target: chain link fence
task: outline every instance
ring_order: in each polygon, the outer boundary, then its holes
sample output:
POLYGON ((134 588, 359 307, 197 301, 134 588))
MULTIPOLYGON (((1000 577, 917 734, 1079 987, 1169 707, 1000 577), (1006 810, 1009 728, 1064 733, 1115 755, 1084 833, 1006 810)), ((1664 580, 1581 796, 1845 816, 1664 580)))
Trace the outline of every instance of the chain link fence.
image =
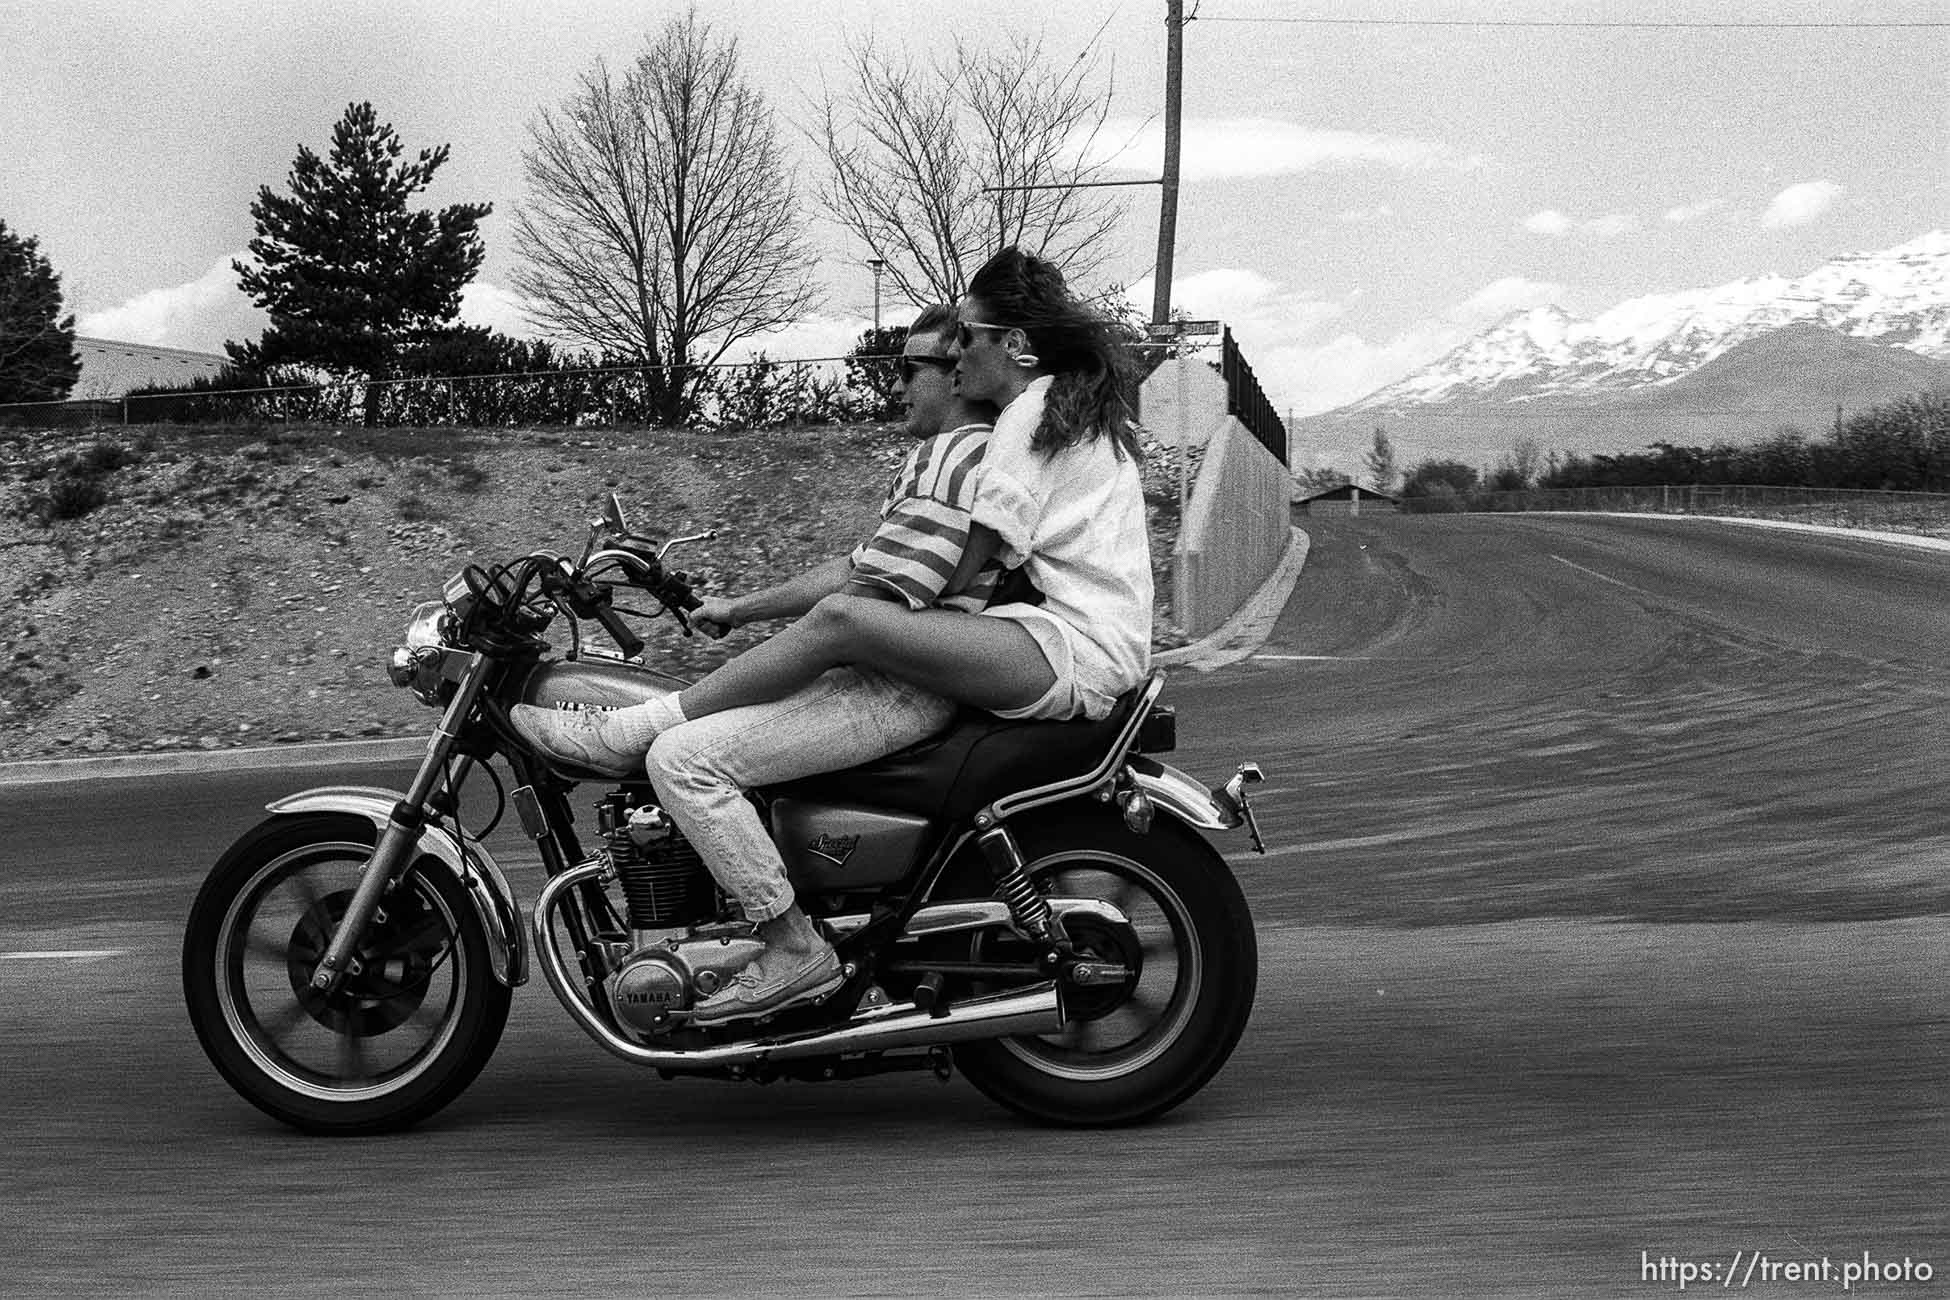
POLYGON ((744 362, 682 367, 627 365, 572 367, 530 372, 429 376, 236 386, 210 381, 163 390, 135 391, 119 399, 0 404, 0 426, 58 428, 148 424, 370 424, 382 427, 637 427, 678 424, 705 428, 798 426, 894 419, 900 412, 893 397, 894 357, 848 356, 775 361, 763 357, 744 362))

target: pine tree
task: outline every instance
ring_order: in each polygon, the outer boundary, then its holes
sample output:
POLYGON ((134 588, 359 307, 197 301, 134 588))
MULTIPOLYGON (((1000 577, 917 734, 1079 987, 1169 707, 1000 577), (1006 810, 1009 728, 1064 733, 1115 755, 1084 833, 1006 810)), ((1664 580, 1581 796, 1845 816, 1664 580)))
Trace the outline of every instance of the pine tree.
POLYGON ((1391 494, 1397 474, 1396 457, 1392 442, 1382 427, 1377 426, 1374 431, 1371 449, 1363 457, 1373 489, 1383 494, 1391 494))
POLYGON ((63 300, 58 276, 38 249, 38 238, 15 235, 0 220, 0 403, 58 401, 68 396, 80 374, 80 361, 74 346, 74 315, 62 316, 63 300))
MULTIPOLYGON (((478 270, 485 252, 477 227, 492 205, 458 203, 435 212, 407 207, 449 157, 448 145, 420 151, 416 162, 401 164, 402 145, 390 124, 378 124, 371 103, 351 104, 335 127, 328 160, 301 145, 283 196, 263 186, 251 208, 259 234, 248 246, 256 264, 233 263, 240 285, 271 318, 271 325, 258 342, 225 345, 235 363, 257 371, 282 364, 312 367, 334 374, 383 378, 396 372, 402 353, 444 331, 458 316, 461 289, 478 270)), ((367 423, 377 422, 377 387, 368 390, 367 423)))

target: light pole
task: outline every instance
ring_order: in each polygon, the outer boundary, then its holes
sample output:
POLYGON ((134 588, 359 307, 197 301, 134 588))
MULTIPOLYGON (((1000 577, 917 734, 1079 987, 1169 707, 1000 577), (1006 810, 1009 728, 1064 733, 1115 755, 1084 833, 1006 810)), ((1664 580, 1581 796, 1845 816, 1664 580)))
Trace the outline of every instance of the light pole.
POLYGON ((874 301, 873 314, 874 346, 878 348, 881 325, 880 303, 881 299, 881 279, 887 263, 882 259, 872 258, 867 263, 873 275, 874 281, 874 301))

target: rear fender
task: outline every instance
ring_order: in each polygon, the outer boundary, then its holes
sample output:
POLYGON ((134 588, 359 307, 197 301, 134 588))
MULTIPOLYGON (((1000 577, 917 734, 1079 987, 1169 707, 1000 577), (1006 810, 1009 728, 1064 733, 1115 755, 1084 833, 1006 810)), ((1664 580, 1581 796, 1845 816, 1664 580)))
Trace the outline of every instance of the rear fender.
POLYGON ((1243 817, 1219 804, 1208 787, 1181 771, 1144 755, 1132 755, 1126 763, 1136 785, 1157 807, 1193 827, 1204 830, 1232 830, 1243 824, 1243 817))
MULTIPOLYGON (((490 963, 497 980, 509 987, 519 986, 527 980, 527 962, 516 899, 502 871, 483 846, 465 847, 444 827, 429 823, 423 826, 417 846, 418 855, 440 863, 465 890, 488 937, 490 963)), ((377 787, 336 786, 315 788, 282 798, 266 806, 272 815, 285 816, 325 812, 350 814, 368 819, 381 834, 390 822, 392 811, 405 796, 400 792, 377 787)))

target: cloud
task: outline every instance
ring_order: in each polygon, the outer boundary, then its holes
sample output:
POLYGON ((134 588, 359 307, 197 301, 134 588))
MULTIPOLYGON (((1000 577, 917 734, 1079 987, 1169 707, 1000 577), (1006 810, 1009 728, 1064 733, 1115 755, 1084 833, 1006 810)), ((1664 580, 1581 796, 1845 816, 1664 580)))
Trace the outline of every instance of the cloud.
POLYGON ((1718 199, 1709 199, 1698 203, 1671 207, 1661 217, 1667 224, 1682 224, 1718 210, 1725 206, 1723 201, 1718 199))
POLYGON ((1533 281, 1525 278, 1512 276, 1498 279, 1446 311, 1443 318, 1474 333, 1506 318, 1514 312, 1561 303, 1567 295, 1567 287, 1557 283, 1533 281))
POLYGON ((526 301, 520 294, 491 283, 475 280, 462 287, 459 314, 460 321, 465 324, 490 329, 515 338, 543 338, 545 334, 528 320, 526 301))
MULTIPOLYGON (((1180 177, 1182 181, 1258 178, 1337 167, 1377 167, 1405 172, 1439 168, 1470 170, 1483 164, 1480 156, 1461 156, 1444 144, 1414 138, 1312 128, 1274 119, 1195 119, 1182 125, 1180 177)), ((1078 141, 1072 151, 1113 171, 1159 176, 1164 156, 1162 123, 1123 118, 1109 120, 1087 146, 1078 141)))
MULTIPOLYGON (((728 351, 724 361, 747 361, 762 351, 770 358, 782 360, 838 357, 845 355, 871 325, 871 320, 847 316, 812 315, 758 338, 743 340, 728 351)), ((903 307, 883 311, 883 325, 906 324, 913 312, 903 307)))
POLYGON ((1761 223, 1766 228, 1782 228, 1808 224, 1827 214, 1844 192, 1843 186, 1831 181, 1819 180, 1789 186, 1776 195, 1762 216, 1761 223))
POLYGON ((1627 213, 1615 213, 1593 218, 1580 224, 1580 230, 1600 238, 1612 238, 1634 232, 1640 228, 1640 220, 1636 215, 1627 213))
MULTIPOLYGON (((1342 299, 1320 299, 1253 271, 1220 267, 1175 280, 1174 303, 1194 317, 1223 319, 1230 329, 1279 415, 1307 416, 1351 402, 1423 366, 1511 312, 1562 300, 1564 286, 1510 276, 1493 282, 1429 320, 1387 339, 1371 340, 1339 327, 1359 290, 1342 299)), ((1130 287, 1127 294, 1142 307, 1149 307, 1152 286, 1148 279, 1130 287)))
POLYGON ((1582 233, 1601 238, 1611 238, 1630 233, 1640 228, 1640 218, 1630 213, 1614 213, 1586 219, 1576 219, 1560 210, 1552 208, 1539 211, 1522 220, 1522 227, 1532 233, 1558 238, 1574 233, 1582 233))
POLYGON ((267 319, 238 287, 231 261, 248 256, 241 250, 218 260, 198 278, 175 286, 146 291, 115 307, 79 315, 76 330, 83 336, 218 353, 226 340, 255 338, 267 326, 267 319))
POLYGON ((1574 224, 1567 215, 1557 209, 1547 209, 1534 213, 1522 221, 1523 228, 1533 233, 1556 237, 1569 233, 1574 224))
POLYGON ((1389 204, 1382 204, 1367 208, 1347 210, 1336 214, 1336 220, 1345 224, 1377 224, 1391 220, 1395 214, 1395 209, 1389 204))
MULTIPOLYGON (((241 250, 217 260, 201 277, 179 285, 146 291, 115 307, 80 315, 75 329, 84 336, 207 352, 221 352, 224 341, 256 339, 268 326, 268 319, 238 286, 232 260, 248 260, 248 253, 241 250)), ((495 329, 517 337, 539 337, 538 331, 526 322, 523 300, 518 295, 490 283, 475 281, 463 288, 460 315, 463 322, 495 329)))
MULTIPOLYGON (((1319 413, 1349 403, 1424 366, 1515 311, 1564 302, 1569 292, 1565 285, 1512 276, 1495 280, 1423 321, 1388 338, 1370 339, 1341 326, 1359 290, 1339 299, 1320 299, 1249 269, 1215 268, 1175 280, 1174 303, 1194 317, 1222 319, 1229 327, 1281 418, 1319 413)), ((1148 279, 1130 287, 1128 294, 1142 309, 1150 306, 1151 284, 1148 279)))

